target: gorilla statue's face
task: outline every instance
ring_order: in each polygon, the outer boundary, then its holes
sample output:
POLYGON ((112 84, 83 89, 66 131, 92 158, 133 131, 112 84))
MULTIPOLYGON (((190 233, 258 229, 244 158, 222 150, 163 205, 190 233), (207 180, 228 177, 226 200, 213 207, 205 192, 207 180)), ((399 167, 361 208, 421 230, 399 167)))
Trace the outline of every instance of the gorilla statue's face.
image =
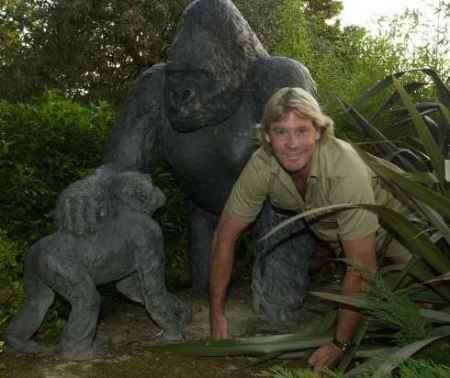
POLYGON ((175 130, 183 132, 193 131, 206 126, 212 126, 222 123, 237 112, 240 105, 249 72, 256 59, 268 55, 244 18, 230 0, 195 0, 187 7, 178 26, 177 33, 168 53, 166 92, 167 117, 175 130))
POLYGON ((185 132, 193 131, 206 126, 212 126, 222 122, 235 113, 241 101, 240 86, 243 74, 232 68, 232 54, 227 54, 223 47, 209 36, 202 33, 197 33, 189 36, 189 40, 182 34, 178 36, 173 45, 169 57, 169 61, 166 66, 166 96, 167 116, 173 128, 178 131, 185 132))
POLYGON ((137 173, 138 172, 124 172, 117 176, 112 183, 112 193, 119 208, 125 208, 131 210, 149 214, 150 215, 159 208, 165 204, 166 198, 163 192, 157 186, 153 184, 149 175, 137 173))

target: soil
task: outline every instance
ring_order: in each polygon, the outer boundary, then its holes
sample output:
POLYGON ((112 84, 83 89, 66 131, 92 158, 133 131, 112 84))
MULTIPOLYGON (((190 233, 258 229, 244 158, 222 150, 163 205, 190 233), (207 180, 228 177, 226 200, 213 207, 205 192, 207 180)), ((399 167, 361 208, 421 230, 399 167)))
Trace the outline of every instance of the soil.
MULTIPOLYGON (((305 365, 305 359, 270 360, 253 357, 209 357, 189 356, 170 352, 158 352, 150 350, 151 345, 161 344, 160 331, 150 319, 142 306, 127 301, 117 293, 103 304, 98 326, 96 341, 104 351, 98 359, 80 362, 61 360, 55 352, 39 356, 21 355, 7 350, 0 353, 0 377, 15 378, 81 378, 171 377, 202 377, 209 378, 258 377, 269 376, 267 372, 271 366, 283 364, 292 367, 300 367, 305 365)), ((295 331, 326 327, 321 320, 310 316, 301 324, 274 325, 263 321, 252 311, 249 290, 240 288, 232 293, 227 303, 227 317, 229 321, 230 332, 233 337, 270 334, 290 333, 295 331)), ((207 338, 209 330, 208 317, 208 307, 206 299, 193 298, 187 293, 182 293, 184 297, 192 301, 193 307, 193 320, 187 331, 187 340, 199 340, 207 338)), ((55 345, 57 341, 51 332, 41 332, 36 336, 39 342, 49 345, 55 345)))

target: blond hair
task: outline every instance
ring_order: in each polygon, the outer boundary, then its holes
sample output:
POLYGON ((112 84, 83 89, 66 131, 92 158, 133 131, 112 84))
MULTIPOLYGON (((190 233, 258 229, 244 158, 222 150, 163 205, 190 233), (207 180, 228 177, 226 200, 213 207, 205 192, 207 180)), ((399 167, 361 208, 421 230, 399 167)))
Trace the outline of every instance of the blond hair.
POLYGON ((265 106, 263 113, 260 139, 263 146, 267 151, 271 152, 271 147, 262 134, 269 132, 270 127, 273 123, 278 122, 293 110, 298 116, 306 118, 311 120, 314 126, 320 133, 320 141, 323 141, 330 136, 334 135, 334 123, 332 119, 323 112, 318 102, 310 93, 303 89, 298 87, 286 87, 277 91, 269 100, 265 106))

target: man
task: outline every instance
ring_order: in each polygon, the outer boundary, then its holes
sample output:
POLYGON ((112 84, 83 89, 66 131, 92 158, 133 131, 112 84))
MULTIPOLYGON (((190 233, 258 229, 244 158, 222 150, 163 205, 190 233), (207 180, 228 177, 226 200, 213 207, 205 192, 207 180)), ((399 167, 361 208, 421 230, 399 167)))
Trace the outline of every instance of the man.
MULTIPOLYGON (((211 335, 216 338, 228 337, 227 323, 224 313, 226 292, 232 269, 235 243, 239 236, 256 218, 267 197, 275 207, 298 212, 330 205, 348 203, 354 204, 363 203, 380 204, 401 210, 403 206, 382 186, 382 182, 364 162, 350 145, 334 136, 332 120, 324 114, 316 100, 307 92, 299 88, 283 88, 273 95, 265 107, 262 122, 262 145, 251 157, 234 186, 223 211, 213 239, 210 263, 210 315, 211 335)), ((379 225, 376 215, 364 209, 353 209, 316 217, 307 217, 307 222, 318 238, 329 243, 338 254, 342 250, 346 258, 368 271, 373 272, 377 269, 376 248, 385 234, 379 225)), ((343 307, 339 311, 334 341, 318 349, 308 360, 316 372, 336 364, 348 347, 361 315, 352 309, 343 307)), ((364 287, 364 277, 356 270, 348 268, 342 282, 343 295, 357 295, 364 287)))

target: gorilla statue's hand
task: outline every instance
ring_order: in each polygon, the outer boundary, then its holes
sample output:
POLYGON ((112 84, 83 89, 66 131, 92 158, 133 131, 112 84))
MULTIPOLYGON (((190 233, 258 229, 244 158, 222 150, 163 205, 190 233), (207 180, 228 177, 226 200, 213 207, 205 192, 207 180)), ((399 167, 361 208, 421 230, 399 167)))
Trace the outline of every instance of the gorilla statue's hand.
POLYGON ((99 218, 104 217, 108 211, 108 199, 107 180, 99 179, 95 174, 75 182, 67 187, 60 195, 57 202, 56 215, 58 228, 76 235, 80 235, 95 232, 99 218))

